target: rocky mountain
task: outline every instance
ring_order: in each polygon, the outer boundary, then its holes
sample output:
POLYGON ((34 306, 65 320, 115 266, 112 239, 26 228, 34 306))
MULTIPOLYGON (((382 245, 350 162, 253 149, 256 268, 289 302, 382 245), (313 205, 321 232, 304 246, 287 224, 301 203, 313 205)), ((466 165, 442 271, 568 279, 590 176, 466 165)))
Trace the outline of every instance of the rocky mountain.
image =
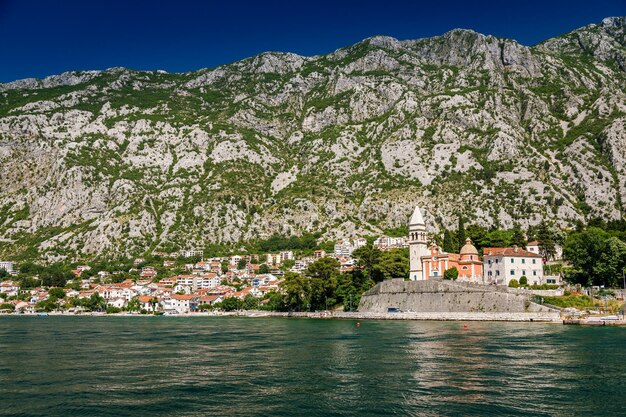
POLYGON ((626 17, 609 18, 531 47, 509 40, 458 29, 433 38, 403 41, 380 35, 325 55, 305 57, 287 53, 266 53, 221 67, 180 74, 114 68, 104 71, 71 72, 40 79, 26 79, 0 85, 0 255, 54 260, 105 254, 136 254, 155 249, 203 247, 212 244, 237 245, 274 234, 297 235, 307 231, 322 231, 325 238, 377 233, 405 224, 414 204, 425 206, 426 218, 433 229, 456 224, 458 214, 465 214, 468 223, 509 227, 515 220, 526 226, 548 218, 566 226, 598 216, 607 219, 623 219, 626 184, 626 17))

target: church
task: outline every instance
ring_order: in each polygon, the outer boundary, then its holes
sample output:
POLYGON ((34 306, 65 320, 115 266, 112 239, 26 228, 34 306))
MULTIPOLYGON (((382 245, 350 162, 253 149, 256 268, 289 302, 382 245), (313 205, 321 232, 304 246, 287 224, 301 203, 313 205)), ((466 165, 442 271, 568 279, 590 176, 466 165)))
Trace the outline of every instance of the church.
POLYGON ((434 242, 428 246, 426 227, 420 208, 416 207, 409 222, 410 280, 442 279, 445 271, 454 267, 458 268, 458 281, 483 283, 483 264, 477 250, 472 244, 471 239, 467 239, 459 254, 443 252, 439 246, 434 242))

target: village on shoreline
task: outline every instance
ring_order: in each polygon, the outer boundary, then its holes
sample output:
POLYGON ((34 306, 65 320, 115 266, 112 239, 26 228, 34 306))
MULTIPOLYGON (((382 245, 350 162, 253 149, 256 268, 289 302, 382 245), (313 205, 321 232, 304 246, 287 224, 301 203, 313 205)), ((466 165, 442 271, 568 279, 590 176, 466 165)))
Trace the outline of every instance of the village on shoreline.
MULTIPOLYGON (((344 239, 334 242, 331 253, 319 248, 305 255, 292 250, 205 258, 203 250, 187 250, 176 252, 153 252, 149 258, 135 258, 128 269, 101 269, 95 264, 76 265, 73 269, 49 268, 27 263, 16 265, 10 261, 0 261, 0 314, 36 315, 158 315, 197 316, 293 316, 324 318, 353 318, 459 320, 554 321, 554 317, 520 313, 516 315, 454 314, 443 311, 400 311, 392 306, 385 312, 358 311, 360 296, 377 282, 393 279, 416 281, 447 280, 503 288, 512 293, 521 293, 560 312, 559 318, 578 320, 587 316, 596 316, 616 320, 623 316, 625 290, 595 286, 583 286, 564 281, 564 269, 569 262, 563 259, 563 250, 559 242, 550 242, 550 247, 537 240, 525 242, 525 246, 482 247, 480 253, 469 237, 455 236, 460 248, 459 253, 447 252, 427 233, 420 209, 416 208, 409 222, 408 237, 391 237, 344 239)), ((443 235, 443 246, 450 247, 449 236, 443 235)))

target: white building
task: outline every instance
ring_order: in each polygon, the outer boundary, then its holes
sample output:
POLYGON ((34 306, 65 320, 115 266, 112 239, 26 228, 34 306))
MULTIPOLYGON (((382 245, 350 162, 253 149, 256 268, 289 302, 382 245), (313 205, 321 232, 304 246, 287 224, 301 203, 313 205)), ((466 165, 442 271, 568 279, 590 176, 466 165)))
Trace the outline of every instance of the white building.
POLYGON ((532 241, 527 244, 526 249, 529 252, 539 255, 541 255, 540 248, 540 243, 537 241, 532 241))
POLYGON ((7 296, 14 296, 18 294, 20 288, 17 282, 11 281, 4 281, 0 283, 0 293, 7 296))
POLYGON ((543 284, 543 264, 541 255, 514 246, 505 248, 483 248, 483 271, 485 284, 509 285, 510 281, 514 279, 519 281, 522 276, 526 277, 529 285, 539 284, 543 284))
POLYGON ((122 309, 122 308, 126 307, 127 303, 126 299, 122 297, 119 298, 111 299, 107 301, 107 305, 111 307, 114 307, 122 309))
POLYGON ((382 236, 373 241, 373 246, 381 250, 388 250, 396 248, 404 248, 409 246, 407 237, 394 237, 382 236))
POLYGON ((176 284, 174 288, 174 292, 183 291, 189 293, 194 291, 200 289, 214 288, 220 285, 221 279, 215 274, 209 274, 200 276, 194 275, 181 275, 176 277, 176 284))
POLYGON ((13 273, 13 262, 7 261, 0 261, 0 269, 3 269, 10 274, 13 273))
POLYGON ((268 266, 271 265, 279 266, 281 265, 281 261, 282 259, 281 254, 267 254, 267 258, 266 263, 268 266))
POLYGON ((292 260, 294 259, 294 255, 292 251, 283 251, 281 252, 280 253, 281 261, 283 262, 287 260, 292 260))
POLYGON ((427 239, 426 227, 419 207, 417 205, 409 221, 409 236, 410 272, 409 276, 412 281, 426 279, 424 276, 421 258, 429 254, 427 239))
POLYGON ((179 253, 181 257, 185 257, 187 258, 197 256, 203 256, 203 251, 201 250, 194 249, 190 250, 181 250, 179 253))
POLYGON ((191 311, 196 311, 198 304, 198 296, 190 294, 181 295, 177 294, 173 294, 169 299, 163 300, 163 308, 166 312, 169 311, 175 311, 179 313, 187 313, 191 311))
POLYGON ((335 257, 339 257, 350 256, 354 250, 355 248, 352 243, 349 239, 343 239, 337 241, 334 246, 334 255, 335 257))
POLYGON ((363 238, 355 238, 353 242, 353 246, 355 250, 361 247, 363 247, 367 245, 367 239, 363 238))

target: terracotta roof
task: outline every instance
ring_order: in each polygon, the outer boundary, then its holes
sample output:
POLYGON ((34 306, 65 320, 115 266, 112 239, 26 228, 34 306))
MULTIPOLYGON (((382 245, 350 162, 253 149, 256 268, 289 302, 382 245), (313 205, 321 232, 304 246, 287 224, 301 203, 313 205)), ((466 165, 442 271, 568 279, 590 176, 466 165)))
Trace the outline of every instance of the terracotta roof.
POLYGON ((472 243, 470 238, 467 238, 465 244, 461 249, 460 251, 460 255, 470 255, 474 254, 478 255, 478 251, 472 243))
POLYGON ((484 256, 500 256, 523 257, 530 257, 541 258, 542 256, 538 254, 524 250, 525 249, 519 248, 508 247, 506 248, 484 248, 483 251, 484 256))
POLYGON ((540 244, 540 242, 536 240, 534 241, 528 242, 527 246, 539 246, 540 244))
POLYGON ((219 298, 221 296, 217 295, 207 295, 199 298, 199 301, 202 302, 212 302, 219 298))
POLYGON ((198 297, 196 296, 198 295, 190 294, 174 294, 170 297, 177 300, 191 300, 198 297))

